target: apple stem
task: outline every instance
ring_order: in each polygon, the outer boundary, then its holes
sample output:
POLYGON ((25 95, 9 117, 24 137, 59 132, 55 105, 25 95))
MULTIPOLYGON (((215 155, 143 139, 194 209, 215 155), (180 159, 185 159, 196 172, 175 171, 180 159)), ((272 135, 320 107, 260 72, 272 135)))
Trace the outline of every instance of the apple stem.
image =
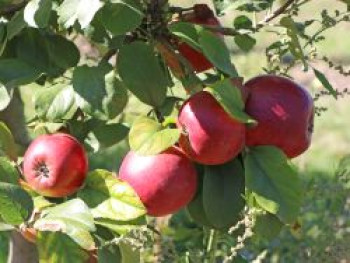
POLYGON ((215 263, 216 257, 216 253, 218 240, 219 232, 214 229, 211 229, 209 235, 209 237, 207 245, 207 250, 206 250, 208 257, 206 261, 206 263, 215 263))

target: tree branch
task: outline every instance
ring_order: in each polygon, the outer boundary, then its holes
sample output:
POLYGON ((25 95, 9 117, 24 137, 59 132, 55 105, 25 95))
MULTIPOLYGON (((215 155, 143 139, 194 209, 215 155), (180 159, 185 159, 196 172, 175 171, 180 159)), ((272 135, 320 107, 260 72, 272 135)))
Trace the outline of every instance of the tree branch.
POLYGON ((263 26, 264 24, 268 23, 277 17, 285 12, 285 10, 295 2, 298 0, 287 0, 284 5, 283 5, 279 8, 275 10, 272 14, 266 17, 261 21, 257 24, 257 27, 263 26))

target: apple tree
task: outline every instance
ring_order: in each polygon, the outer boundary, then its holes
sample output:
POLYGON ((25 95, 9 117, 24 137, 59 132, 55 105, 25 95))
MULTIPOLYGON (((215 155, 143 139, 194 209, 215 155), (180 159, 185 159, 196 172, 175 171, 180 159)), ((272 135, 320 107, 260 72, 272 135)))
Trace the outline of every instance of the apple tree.
MULTIPOLYGON (((310 0, 262 0, 214 1, 211 7, 201 3, 186 8, 164 0, 9 0, 0 3, 0 178, 0 231, 0 262, 19 257, 25 262, 116 262, 162 261, 207 262, 245 260, 241 253, 245 240, 255 235, 268 238, 279 233, 282 226, 296 227, 304 190, 299 175, 290 160, 306 151, 311 144, 314 115, 321 113, 307 89, 289 78, 289 70, 296 65, 312 71, 325 88, 324 93, 336 97, 340 94, 311 62, 317 58, 331 63, 327 57, 319 57, 316 44, 324 39, 323 33, 340 23, 349 21, 350 2, 344 1, 343 9, 331 14, 326 10, 307 19, 299 19, 298 14, 310 0), (199 240, 195 248, 175 249, 175 257, 167 259, 157 254, 164 244, 161 224, 180 211, 195 225, 193 240, 199 240), (260 75, 247 81, 233 62, 227 40, 232 38, 236 49, 246 53, 255 47, 257 34, 272 34, 271 41, 265 48, 267 64, 260 75), (122 141, 127 141, 130 148, 118 171, 89 168, 88 158, 122 141), (18 87, 32 89, 33 112, 23 112, 18 87), (224 27, 220 21, 220 16, 231 12, 235 15, 230 27, 224 27), (94 49, 95 55, 86 55, 78 39, 94 49), (24 260, 18 249, 22 246, 35 256, 24 260), (11 248, 7 246, 10 232, 18 234, 11 248), (19 241, 22 237, 31 242, 30 246, 19 241), (27 128, 34 139, 28 140, 27 128)), ((339 67, 342 74, 350 74, 339 67)))

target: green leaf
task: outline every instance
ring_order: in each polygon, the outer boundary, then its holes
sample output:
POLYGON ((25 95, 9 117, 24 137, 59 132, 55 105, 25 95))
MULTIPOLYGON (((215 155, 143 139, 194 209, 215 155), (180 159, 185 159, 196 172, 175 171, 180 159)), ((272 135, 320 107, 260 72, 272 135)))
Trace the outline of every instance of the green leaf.
POLYGON ((233 24, 234 24, 235 29, 252 29, 253 25, 252 21, 248 17, 244 15, 241 15, 236 17, 233 24))
POLYGON ((0 182, 8 183, 17 185, 20 178, 19 172, 18 171, 8 159, 4 157, 0 157, 0 182))
POLYGON ((302 202, 303 190, 302 185, 298 177, 298 175, 285 155, 280 149, 270 146, 259 146, 250 148, 245 158, 246 184, 248 190, 252 191, 258 205, 267 211, 273 214, 276 214, 281 221, 285 223, 292 223, 297 217, 302 202))
POLYGON ((0 111, 2 111, 7 108, 11 101, 13 92, 12 93, 13 89, 8 88, 0 83, 0 111))
POLYGON ((183 41, 198 51, 202 50, 201 49, 200 46, 198 42, 199 35, 196 27, 193 23, 183 22, 177 22, 169 25, 168 27, 171 33, 178 37, 183 41))
POLYGON ((124 235, 131 231, 131 230, 136 229, 140 227, 145 225, 147 223, 146 220, 145 216, 140 217, 133 220, 125 221, 112 220, 112 219, 99 218, 95 219, 95 223, 102 226, 107 228, 116 233, 119 235, 124 235))
POLYGON ((16 145, 13 136, 11 132, 4 122, 0 122, 0 155, 6 154, 4 155, 6 155, 13 160, 17 160, 16 145))
POLYGON ((104 76, 98 67, 79 66, 81 67, 76 67, 73 73, 73 87, 79 98, 78 102, 78 106, 88 113, 93 114, 97 111, 102 111, 102 101, 106 95, 105 84, 104 76))
POLYGON ((64 119, 69 112, 71 112, 72 107, 75 105, 75 101, 74 97, 75 93, 72 87, 60 84, 57 84, 49 88, 41 89, 35 93, 34 98, 34 102, 36 113, 38 117, 44 120, 54 121, 58 121, 64 119))
POLYGON ((275 237, 277 237, 281 230, 284 225, 275 215, 268 213, 264 213, 266 214, 259 215, 257 216, 255 224, 253 231, 258 239, 263 239, 268 241, 272 241, 275 237))
POLYGON ((80 54, 78 49, 75 44, 71 41, 62 36, 58 35, 46 35, 45 38, 46 42, 46 46, 48 55, 51 62, 56 64, 59 68, 66 69, 73 67, 77 65, 80 59, 80 54))
POLYGON ((99 151, 98 150, 112 146, 118 143, 122 140, 128 135, 129 131, 129 127, 126 126, 120 123, 114 123, 112 124, 103 124, 99 125, 92 130, 92 132, 94 136, 98 142, 98 146, 95 150, 99 151))
POLYGON ((149 105, 156 107, 161 106, 166 96, 167 86, 167 78, 156 56, 155 55, 153 46, 143 42, 137 41, 123 47, 119 52, 117 66, 120 76, 129 90, 141 101, 149 105))
POLYGON ((112 244, 113 245, 104 246, 100 249, 98 251, 98 262, 101 263, 107 263, 122 262, 122 256, 118 245, 112 244))
POLYGON ((86 186, 82 190, 78 192, 78 196, 84 200, 92 210, 95 219, 99 219, 101 218, 119 221, 126 221, 133 220, 146 214, 146 210, 136 193, 134 192, 133 188, 126 183, 120 180, 113 173, 103 170, 96 170, 89 173, 86 182, 86 186))
POLYGON ((208 227, 213 228, 213 226, 207 217, 207 216, 204 209, 203 202, 203 175, 199 175, 201 176, 198 176, 198 185, 197 192, 195 196, 190 203, 186 207, 188 212, 190 216, 195 222, 208 227))
POLYGON ((62 4, 59 6, 58 11, 59 23, 62 24, 66 28, 72 27, 77 20, 82 28, 86 28, 90 23, 99 9, 101 8, 103 4, 100 0, 64 0, 62 4))
POLYGON ((313 68, 314 73, 317 79, 318 79, 325 89, 327 89, 334 98, 337 99, 337 93, 336 91, 325 76, 324 74, 317 70, 318 69, 313 68))
POLYGON ((27 28, 17 37, 16 54, 17 58, 18 58, 32 67, 35 68, 41 72, 49 72, 54 75, 57 71, 55 69, 55 65, 51 62, 46 50, 46 41, 42 33, 37 29, 31 28, 27 28))
POLYGON ((8 224, 15 225, 19 225, 29 218, 32 212, 33 208, 33 202, 31 198, 28 193, 18 186, 8 183, 0 182, 0 215, 4 222, 8 224))
POLYGON ((82 249, 68 236, 62 233, 58 232, 39 232, 37 239, 37 245, 39 256, 39 263, 66 263, 70 262, 79 263, 86 263, 89 257, 87 252, 82 249))
POLYGON ((31 0, 26 6, 24 10, 24 19, 27 23, 30 26, 36 28, 43 28, 47 26, 48 25, 52 9, 52 0, 31 0))
POLYGON ((232 118, 244 123, 256 123, 256 121, 252 119, 249 115, 244 112, 244 103, 242 97, 241 92, 238 88, 234 86, 230 79, 225 79, 214 84, 210 87, 205 88, 204 90, 210 93, 219 103, 224 109, 232 118))
POLYGON ((20 11, 16 13, 15 14, 8 23, 7 26, 7 36, 8 40, 10 40, 21 32, 27 25, 25 21, 24 20, 24 12, 22 11, 20 11))
POLYGON ((222 165, 212 166, 205 166, 203 184, 203 204, 206 215, 210 223, 217 228, 221 229, 223 228, 227 228, 234 225, 239 220, 241 211, 243 210, 245 203, 243 198, 245 187, 244 171, 242 165, 238 159, 235 159, 222 165))
POLYGON ((302 61, 304 66, 304 70, 308 70, 308 65, 305 56, 303 52, 303 49, 300 43, 298 36, 298 29, 294 21, 291 17, 287 16, 288 17, 284 17, 279 21, 282 26, 287 28, 287 34, 290 38, 291 40, 289 44, 289 48, 291 52, 294 56, 302 61))
POLYGON ((54 232, 59 231, 65 233, 69 236, 79 245, 83 248, 87 250, 94 249, 95 245, 94 241, 90 233, 96 231, 92 215, 87 205, 80 199, 74 199, 58 205, 54 207, 45 209, 42 214, 41 218, 36 221, 34 225, 34 228, 40 231, 50 231, 54 232))
POLYGON ((214 66, 231 77, 238 77, 238 74, 233 64, 231 63, 229 51, 223 40, 208 30, 201 30, 199 37, 199 42, 201 47, 204 54, 214 66))
POLYGON ((161 124, 152 119, 143 116, 136 119, 133 124, 130 131, 129 136, 129 143, 132 150, 142 155, 154 155, 159 153, 167 149, 176 143, 181 135, 181 131, 178 129, 163 128, 161 124))
POLYGON ((6 29, 6 24, 2 22, 0 22, 0 56, 4 53, 5 49, 7 46, 8 41, 6 29))
POLYGON ((131 244, 123 242, 120 242, 119 246, 122 256, 122 263, 139 263, 140 261, 140 251, 134 248, 131 244))
POLYGON ((121 35, 133 30, 137 28, 141 23, 143 19, 144 15, 142 12, 142 7, 140 3, 136 0, 117 0, 119 1, 114 1, 115 3, 106 4, 101 11, 102 13, 101 20, 106 29, 112 33, 112 35, 121 35))
POLYGON ((238 35, 234 37, 234 40, 238 47, 242 50, 246 52, 250 51, 255 45, 256 44, 256 40, 249 35, 245 34, 241 34, 243 35, 238 35))
POLYGON ((8 262, 9 246, 10 242, 11 232, 4 232, 0 233, 0 263, 6 263, 8 262))
POLYGON ((105 77, 105 86, 107 94, 107 95, 103 100, 102 105, 104 112, 108 118, 108 119, 112 119, 118 116, 123 110, 126 106, 128 101, 128 97, 127 90, 123 82, 116 78, 114 71, 109 72, 105 77))
POLYGON ((25 62, 18 59, 1 59, 0 62, 0 82, 1 82, 7 86, 11 86, 22 85, 30 83, 36 80, 40 75, 41 74, 39 70, 33 67, 25 62))

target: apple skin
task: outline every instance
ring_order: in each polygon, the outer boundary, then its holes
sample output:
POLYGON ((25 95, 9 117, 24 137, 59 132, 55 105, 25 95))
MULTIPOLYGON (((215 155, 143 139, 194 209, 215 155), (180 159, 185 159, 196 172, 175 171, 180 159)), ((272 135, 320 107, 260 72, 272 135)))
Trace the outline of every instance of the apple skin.
POLYGON ((232 159, 240 153, 244 147, 245 143, 245 125, 237 120, 233 119, 221 106, 211 94, 205 91, 200 91, 185 101, 180 110, 177 126, 184 131, 180 138, 179 143, 184 152, 193 160, 199 163, 209 165, 215 165, 222 164, 232 159))
POLYGON ((23 171, 24 177, 28 184, 37 192, 42 195, 50 197, 64 197, 75 193, 83 184, 87 174, 88 168, 88 161, 83 147, 75 138, 68 134, 60 133, 49 135, 44 135, 40 136, 33 141, 28 148, 24 156, 23 165, 23 171))
MULTIPOLYGON (((212 63, 200 52, 183 42, 178 45, 178 50, 182 56, 188 60, 193 68, 195 72, 199 73, 209 69, 213 68, 212 63)), ((214 15, 211 9, 205 4, 199 4, 194 6, 194 16, 185 21, 200 25, 217 26, 221 26, 220 22, 214 15)), ((216 35, 223 38, 222 34, 217 33, 216 35)))
POLYGON ((187 205, 193 198, 197 189, 197 173, 194 165, 181 151, 173 146, 160 154, 147 156, 141 156, 131 150, 123 160, 119 172, 119 178, 124 181, 130 184, 136 192, 145 206, 149 215, 154 216, 163 216, 174 213, 187 205))
POLYGON ((244 88, 248 94, 245 108, 246 112, 258 122, 257 126, 251 128, 247 128, 246 137, 246 142, 247 146, 267 145, 272 145, 281 149, 290 158, 297 157, 309 148, 313 131, 314 108, 312 96, 302 87, 288 78, 271 75, 262 75, 254 78, 245 83, 244 88))

